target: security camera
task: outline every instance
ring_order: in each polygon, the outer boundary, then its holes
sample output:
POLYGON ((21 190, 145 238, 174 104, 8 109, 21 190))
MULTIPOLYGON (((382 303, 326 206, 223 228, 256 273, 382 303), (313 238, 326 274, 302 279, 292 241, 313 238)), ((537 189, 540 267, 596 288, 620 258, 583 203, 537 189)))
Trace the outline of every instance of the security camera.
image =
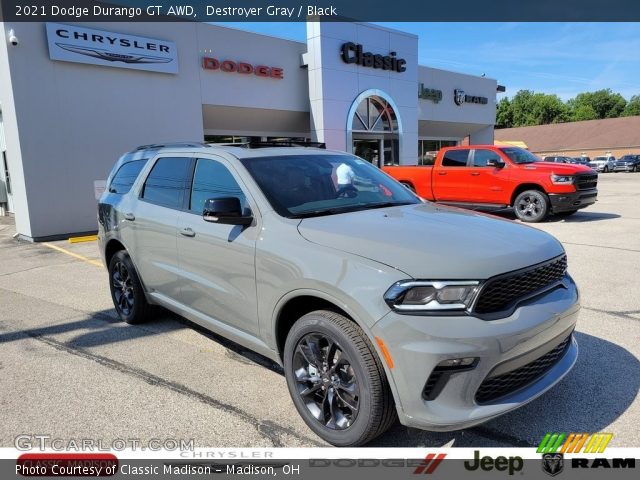
POLYGON ((18 45, 19 43, 19 41, 15 34, 14 30, 12 28, 9 32, 9 42, 14 46, 18 45))

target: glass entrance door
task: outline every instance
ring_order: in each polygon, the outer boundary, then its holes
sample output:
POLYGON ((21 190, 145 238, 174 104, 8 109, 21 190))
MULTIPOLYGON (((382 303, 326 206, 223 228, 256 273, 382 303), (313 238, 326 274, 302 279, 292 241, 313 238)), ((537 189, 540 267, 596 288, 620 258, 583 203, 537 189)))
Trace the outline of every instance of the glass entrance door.
POLYGON ((382 148, 381 149, 382 138, 354 138, 353 143, 353 154, 370 162, 375 166, 380 167, 383 165, 381 156, 382 148))

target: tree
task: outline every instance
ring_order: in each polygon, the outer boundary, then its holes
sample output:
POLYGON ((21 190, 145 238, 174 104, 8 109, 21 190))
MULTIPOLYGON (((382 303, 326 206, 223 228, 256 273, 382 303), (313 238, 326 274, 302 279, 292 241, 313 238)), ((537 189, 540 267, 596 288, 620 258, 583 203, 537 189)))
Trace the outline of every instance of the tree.
POLYGON ((633 116, 640 115, 640 95, 633 95, 627 104, 623 112, 622 111, 622 116, 633 116))
POLYGON ((597 119, 598 115, 591 105, 581 105, 577 107, 574 107, 571 113, 571 121, 581 121, 597 119))
POLYGON ((521 90, 514 95, 511 102, 512 125, 515 127, 524 126, 528 126, 563 122, 569 120, 569 115, 567 107, 557 95, 551 95, 540 93, 535 93, 529 90, 521 90))
POLYGON ((510 100, 506 96, 499 101, 497 105, 496 118, 496 128, 509 128, 513 126, 513 113, 511 104, 510 100))
POLYGON ((593 92, 579 93, 576 97, 568 102, 569 107, 575 115, 575 112, 579 110, 584 111, 585 106, 589 106, 595 111, 597 119, 612 118, 620 117, 626 106, 626 100, 618 93, 614 93, 609 89, 604 89, 593 92))

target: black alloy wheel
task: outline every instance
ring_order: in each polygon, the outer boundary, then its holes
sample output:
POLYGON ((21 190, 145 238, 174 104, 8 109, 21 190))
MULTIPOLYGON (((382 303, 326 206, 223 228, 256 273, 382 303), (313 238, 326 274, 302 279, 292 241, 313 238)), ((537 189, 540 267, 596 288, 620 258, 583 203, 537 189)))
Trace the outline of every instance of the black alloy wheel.
POLYGON ((304 315, 293 324, 286 337, 283 354, 284 369, 289 391, 296 409, 310 429, 327 442, 336 446, 356 446, 363 445, 384 432, 397 420, 397 413, 384 367, 373 345, 361 327, 352 320, 338 313, 325 310, 318 310, 304 315))
POLYGON ((151 315, 153 308, 147 301, 140 279, 131 259, 129 255, 126 251, 122 250, 115 253, 109 262, 109 280, 112 299, 116 310, 121 319, 126 322, 132 324, 142 323, 148 319, 151 315))
POLYGON ((360 392, 357 379, 350 360, 340 345, 331 338, 321 333, 311 333, 304 336, 298 343, 294 353, 293 364, 297 385, 297 391, 311 414, 315 418, 326 427, 335 430, 342 430, 349 427, 357 417, 358 412, 360 392))
POLYGON ((121 261, 117 261, 114 266, 111 276, 112 286, 114 294, 114 303, 118 310, 126 316, 130 315, 133 309, 135 302, 133 291, 133 285, 131 276, 125 264, 121 261))

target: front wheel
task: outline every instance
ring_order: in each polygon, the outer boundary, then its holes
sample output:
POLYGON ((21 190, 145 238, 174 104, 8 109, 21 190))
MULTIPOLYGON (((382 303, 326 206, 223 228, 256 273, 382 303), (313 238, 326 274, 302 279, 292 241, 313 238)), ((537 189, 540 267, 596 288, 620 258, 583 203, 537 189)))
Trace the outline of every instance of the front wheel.
POLYGON ((363 445, 384 432, 393 424, 397 416, 386 374, 373 346, 364 332, 357 324, 340 314, 323 310, 310 313, 300 318, 293 326, 287 337, 284 352, 284 365, 287 384, 295 406, 305 422, 316 434, 329 443, 338 446, 356 446, 363 445))
POLYGON ((608 166, 605 166, 603 172, 604 173, 608 173, 609 171, 609 170, 608 166))
POLYGON ((514 210, 517 217, 523 222, 534 223, 544 220, 549 210, 549 201, 546 194, 537 190, 528 190, 519 194, 516 198, 514 204, 514 210))

